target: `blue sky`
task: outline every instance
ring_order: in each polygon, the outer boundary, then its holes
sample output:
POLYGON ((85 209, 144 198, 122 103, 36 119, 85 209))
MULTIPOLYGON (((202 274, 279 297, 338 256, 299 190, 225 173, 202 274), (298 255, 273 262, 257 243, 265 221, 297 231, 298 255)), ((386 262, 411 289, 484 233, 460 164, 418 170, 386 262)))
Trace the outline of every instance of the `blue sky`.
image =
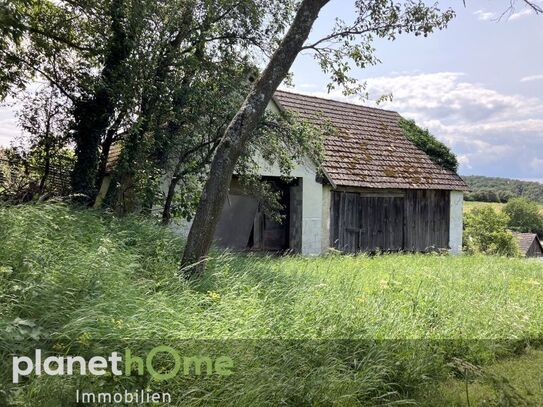
MULTIPOLYGON (((440 2, 441 7, 453 7, 458 14, 446 30, 425 38, 403 36, 393 42, 376 41, 377 56, 382 60, 382 64, 363 70, 354 70, 353 75, 361 81, 367 81, 371 101, 384 94, 392 93, 394 101, 385 103, 381 107, 398 111, 406 117, 414 119, 450 146, 460 159, 460 173, 538 180, 543 181, 543 16, 536 16, 519 3, 516 9, 497 22, 498 17, 509 5, 509 0, 468 0, 465 8, 461 1, 440 2)), ((344 100, 340 92, 326 93, 327 77, 321 73, 311 55, 300 55, 293 68, 295 91, 344 100)), ((321 14, 312 35, 315 39, 328 32, 337 16, 347 20, 352 17, 354 0, 332 0, 321 14)), ((18 132, 13 115, 13 107, 0 108, 0 145, 7 145, 18 132)), ((350 100, 357 103, 361 100, 350 100)))
MULTIPOLYGON (((353 75, 361 81, 367 81, 371 101, 384 94, 393 93, 393 101, 380 106, 384 108, 395 110, 428 128, 439 138, 448 144, 458 156, 461 162, 460 173, 539 180, 543 183, 543 16, 536 16, 519 3, 514 11, 497 20, 510 3, 506 0, 480 1, 466 1, 465 9, 461 2, 440 2, 441 7, 453 7, 458 14, 446 30, 425 38, 403 36, 393 42, 383 41, 376 42, 377 55, 383 64, 363 70, 354 70, 353 75)), ((298 58, 293 69, 294 75, 295 91, 344 100, 339 91, 328 95, 326 90, 327 78, 322 74, 310 54, 298 58)), ((334 0, 322 13, 312 35, 316 38, 327 32, 336 15, 349 20, 353 1, 334 0)))

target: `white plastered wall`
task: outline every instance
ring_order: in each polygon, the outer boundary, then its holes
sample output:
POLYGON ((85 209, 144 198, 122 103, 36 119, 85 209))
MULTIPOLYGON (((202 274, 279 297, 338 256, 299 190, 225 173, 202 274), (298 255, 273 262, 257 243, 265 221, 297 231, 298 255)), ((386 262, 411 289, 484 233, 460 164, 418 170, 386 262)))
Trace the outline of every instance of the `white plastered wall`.
POLYGON ((450 191, 450 217, 449 238, 450 254, 460 254, 462 251, 463 225, 463 192, 459 191, 450 191))
POLYGON ((326 184, 322 186, 322 219, 321 223, 322 227, 321 238, 321 252, 325 252, 332 246, 330 240, 330 225, 331 209, 332 187, 326 184))

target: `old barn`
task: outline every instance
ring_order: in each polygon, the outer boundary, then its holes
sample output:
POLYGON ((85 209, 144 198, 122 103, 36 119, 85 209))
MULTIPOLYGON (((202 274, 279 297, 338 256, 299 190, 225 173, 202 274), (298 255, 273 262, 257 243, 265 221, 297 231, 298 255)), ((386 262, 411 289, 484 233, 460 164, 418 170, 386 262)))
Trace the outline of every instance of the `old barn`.
POLYGON ((245 194, 234 178, 232 183, 229 198, 225 204, 215 239, 218 246, 244 250, 290 250, 307 254, 318 254, 332 247, 345 252, 384 251, 424 251, 447 249, 455 253, 461 251, 463 191, 469 189, 458 175, 439 166, 405 137, 399 123, 401 116, 395 112, 281 91, 277 91, 268 109, 278 112, 289 111, 322 126, 325 121, 333 125, 337 132, 325 140, 324 177, 319 177, 314 164, 308 161, 293 171, 294 182, 282 182, 278 167, 262 163, 261 174, 264 180, 273 184, 282 194, 285 219, 281 224, 266 216, 257 200, 245 194))

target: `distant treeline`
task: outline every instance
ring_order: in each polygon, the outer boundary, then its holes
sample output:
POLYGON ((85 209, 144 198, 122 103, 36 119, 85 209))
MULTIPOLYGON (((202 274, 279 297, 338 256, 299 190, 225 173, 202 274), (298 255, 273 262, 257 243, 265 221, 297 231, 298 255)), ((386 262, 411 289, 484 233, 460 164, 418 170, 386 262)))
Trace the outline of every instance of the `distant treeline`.
POLYGON ((530 200, 543 204, 543 183, 523 181, 513 179, 479 176, 463 176, 462 177, 473 191, 465 194, 465 200, 471 201, 494 202, 499 202, 506 203, 510 198, 517 197, 524 197, 530 200))

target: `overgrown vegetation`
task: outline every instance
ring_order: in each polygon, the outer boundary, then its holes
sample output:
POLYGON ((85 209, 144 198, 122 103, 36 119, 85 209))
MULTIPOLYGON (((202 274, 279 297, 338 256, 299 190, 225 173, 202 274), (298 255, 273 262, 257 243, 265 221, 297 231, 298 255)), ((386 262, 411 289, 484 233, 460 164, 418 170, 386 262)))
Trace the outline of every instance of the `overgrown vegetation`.
POLYGON ((536 182, 523 181, 519 180, 503 178, 478 176, 462 176, 472 191, 465 195, 465 199, 469 201, 496 202, 504 203, 514 197, 522 197, 543 204, 543 184, 536 182))
POLYGON ((458 169, 458 161, 451 149, 441 142, 427 130, 420 127, 412 120, 401 119, 400 125, 404 131, 405 136, 421 150, 423 151, 437 164, 456 173, 458 169))
POLYGON ((40 348, 71 355, 104 355, 128 346, 137 353, 166 342, 188 354, 230 354, 236 363, 235 373, 229 377, 207 377, 181 376, 166 382, 154 382, 148 377, 32 377, 17 389, 11 384, 11 370, 3 366, 0 370, 0 405, 17 402, 21 405, 73 405, 75 389, 110 391, 146 389, 171 392, 175 405, 286 405, 319 404, 364 405, 411 399, 420 388, 432 388, 438 382, 459 370, 448 363, 459 358, 478 366, 521 351, 527 342, 537 343, 543 332, 543 267, 540 261, 478 256, 394 255, 376 257, 331 255, 317 258, 241 256, 215 253, 202 280, 190 283, 176 276, 180 240, 165 229, 137 217, 118 219, 99 212, 71 209, 57 203, 0 208, 0 360, 5 364, 9 354, 40 348))
POLYGON ((503 210, 505 214, 509 216, 509 220, 508 225, 510 229, 520 232, 536 233, 541 237, 543 237, 543 216, 537 203, 528 200, 524 198, 513 198, 505 206, 503 210))
POLYGON ((471 254, 482 253, 491 255, 512 256, 517 256, 520 254, 518 244, 512 233, 507 229, 510 219, 508 215, 502 212, 497 212, 491 207, 476 208, 464 215, 464 232, 463 237, 464 241, 463 245, 465 250, 471 254))

